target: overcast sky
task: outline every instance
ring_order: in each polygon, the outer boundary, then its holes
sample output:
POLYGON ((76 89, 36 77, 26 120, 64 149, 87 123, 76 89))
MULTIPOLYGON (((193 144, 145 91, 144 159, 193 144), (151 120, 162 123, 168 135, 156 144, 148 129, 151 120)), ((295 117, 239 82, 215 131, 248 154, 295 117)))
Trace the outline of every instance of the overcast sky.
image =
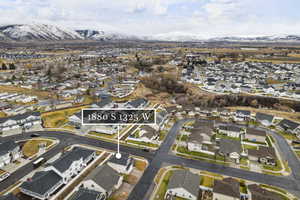
POLYGON ((177 32, 181 33, 198 34, 204 37, 227 36, 225 35, 240 36, 286 34, 300 34, 300 0, 0 0, 0 24, 19 23, 49 23, 62 25, 71 28, 92 28, 101 29, 107 31, 115 31, 139 35, 146 35, 177 32))

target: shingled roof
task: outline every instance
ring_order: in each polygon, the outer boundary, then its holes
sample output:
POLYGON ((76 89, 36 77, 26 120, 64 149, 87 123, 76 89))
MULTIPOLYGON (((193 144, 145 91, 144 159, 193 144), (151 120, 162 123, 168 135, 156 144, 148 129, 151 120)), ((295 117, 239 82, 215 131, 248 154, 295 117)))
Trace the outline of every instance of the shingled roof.
POLYGON ((238 181, 232 178, 226 178, 222 180, 215 180, 214 183, 213 192, 229 196, 231 197, 240 198, 240 185, 238 181))
POLYGON ((116 184, 118 183, 120 176, 115 170, 106 164, 99 166, 92 171, 85 179, 86 180, 92 180, 97 184, 103 188, 107 191, 111 191, 116 184))
POLYGON ((62 179, 57 173, 52 170, 48 171, 44 171, 36 172, 33 177, 29 180, 22 183, 20 187, 24 189, 38 194, 43 195, 50 191, 53 187, 61 181, 62 181, 62 179))
POLYGON ((81 158, 83 158, 83 160, 90 156, 90 155, 94 153, 94 151, 92 150, 75 147, 74 149, 68 152, 63 155, 57 160, 52 163, 52 166, 56 168, 56 169, 62 173, 66 171, 70 167, 73 162, 80 159, 81 158))
POLYGON ((178 170, 174 171, 172 176, 168 184, 168 189, 183 188, 192 194, 197 197, 198 195, 199 190, 200 176, 196 174, 194 174, 187 170, 178 170))

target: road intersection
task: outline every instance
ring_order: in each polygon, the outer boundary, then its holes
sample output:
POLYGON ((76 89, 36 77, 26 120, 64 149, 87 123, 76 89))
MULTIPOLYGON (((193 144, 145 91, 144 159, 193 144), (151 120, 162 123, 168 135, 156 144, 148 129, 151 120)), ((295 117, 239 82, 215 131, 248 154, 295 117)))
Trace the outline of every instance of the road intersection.
MULTIPOLYGON (((150 194, 148 189, 153 187, 153 181, 160 168, 165 164, 174 165, 181 165, 185 167, 208 171, 220 174, 244 179, 256 182, 275 186, 286 189, 300 198, 300 162, 297 158, 284 138, 274 132, 270 132, 276 140, 282 154, 283 158, 289 162, 292 173, 288 176, 275 176, 253 172, 241 169, 234 168, 212 163, 204 162, 206 161, 188 159, 176 156, 171 153, 171 149, 176 137, 184 123, 192 119, 185 119, 176 122, 170 130, 160 147, 157 151, 147 152, 140 149, 124 145, 120 145, 121 152, 128 153, 137 156, 143 157, 148 160, 149 164, 143 175, 131 193, 128 199, 131 200, 147 200, 150 194)), ((55 131, 44 131, 40 132, 24 133, 20 135, 5 137, 1 139, 3 142, 11 140, 17 141, 29 139, 31 134, 36 133, 40 134, 43 137, 52 137, 58 139, 60 142, 53 148, 43 155, 47 160, 59 153, 66 147, 75 144, 80 144, 93 146, 113 151, 117 151, 117 144, 85 137, 67 132, 55 131)), ((11 174, 12 175, 0 184, 0 191, 3 191, 28 174, 34 169, 31 162, 11 174)))

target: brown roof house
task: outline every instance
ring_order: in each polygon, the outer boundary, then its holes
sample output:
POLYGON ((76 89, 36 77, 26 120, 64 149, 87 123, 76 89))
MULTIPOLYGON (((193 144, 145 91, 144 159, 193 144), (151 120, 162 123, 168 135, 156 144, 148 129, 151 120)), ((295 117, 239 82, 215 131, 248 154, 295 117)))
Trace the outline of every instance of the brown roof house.
POLYGON ((245 140, 246 139, 253 142, 265 143, 266 136, 266 132, 264 131, 259 130, 251 128, 247 128, 245 136, 245 140))
POLYGON ((248 152, 248 157, 250 161, 255 161, 263 164, 275 166, 276 165, 276 161, 277 159, 275 149, 272 147, 267 147, 261 146, 257 149, 249 149, 248 152))
POLYGON ((214 181, 213 194, 213 200, 240 200, 240 183, 236 180, 232 178, 226 178, 222 180, 216 180, 214 181))
POLYGON ((248 186, 249 199, 254 200, 280 200, 282 199, 280 195, 274 192, 269 191, 260 187, 260 186, 256 184, 253 184, 248 186))

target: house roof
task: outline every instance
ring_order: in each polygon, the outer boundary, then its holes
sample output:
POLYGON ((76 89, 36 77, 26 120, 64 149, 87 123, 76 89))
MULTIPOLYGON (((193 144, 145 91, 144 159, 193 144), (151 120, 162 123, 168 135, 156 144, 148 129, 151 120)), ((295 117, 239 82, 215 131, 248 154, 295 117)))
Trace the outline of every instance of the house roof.
POLYGON ((0 196, 0 200, 18 200, 18 198, 11 193, 10 194, 2 196, 0 196))
POLYGON ((122 157, 119 159, 116 158, 116 156, 111 156, 111 157, 108 162, 113 163, 120 165, 127 166, 128 161, 130 158, 129 159, 129 154, 127 153, 122 153, 122 157))
POLYGON ((18 145, 15 141, 6 141, 8 142, 1 143, 0 146, 0 155, 3 155, 15 149, 18 145))
POLYGON ((211 121, 206 121, 196 120, 194 124, 193 123, 193 128, 197 129, 200 128, 206 127, 207 128, 213 129, 214 127, 214 123, 211 121))
POLYGON ((86 180, 92 180, 98 185, 105 189, 107 191, 111 191, 116 184, 118 183, 120 176, 115 170, 106 164, 99 166, 92 171, 85 179, 86 180))
POLYGON ((74 193, 70 199, 71 200, 103 200, 105 199, 105 195, 101 193, 96 191, 83 188, 81 188, 75 193, 74 193))
POLYGON ((200 177, 198 174, 194 174, 187 170, 177 170, 173 171, 173 174, 168 184, 168 189, 183 188, 192 194, 197 197, 198 195, 199 189, 200 177))
POLYGON ((237 114, 248 115, 248 116, 251 115, 251 112, 246 110, 237 110, 236 112, 237 114))
POLYGON ((260 146, 259 149, 248 149, 248 153, 250 156, 261 157, 270 157, 274 159, 276 158, 276 153, 274 148, 272 147, 268 147, 260 146))
POLYGON ((256 184, 253 184, 248 186, 248 190, 249 190, 251 194, 252 200, 280 200, 282 199, 281 196, 274 192, 269 191, 260 187, 260 186, 256 184))
POLYGON ((230 125, 227 125, 223 126, 225 125, 220 125, 219 128, 221 130, 233 132, 240 132, 243 130, 239 127, 230 125))
POLYGON ((241 142, 237 140, 234 140, 222 138, 220 141, 220 148, 219 150, 221 153, 228 154, 235 152, 240 153, 242 152, 242 149, 241 142))
POLYGON ((192 128, 191 133, 188 138, 188 142, 197 143, 201 144, 203 140, 205 135, 207 135, 207 137, 213 136, 212 135, 212 129, 208 127, 201 127, 203 128, 193 129, 192 128))
POLYGON ((297 128, 300 124, 297 123, 290 120, 284 119, 278 124, 278 125, 283 128, 285 129, 287 128, 291 130, 293 130, 297 128))
POLYGON ((9 117, 1 118, 0 119, 0 123, 3 123, 9 120, 16 120, 16 121, 24 119, 30 116, 35 116, 39 117, 41 115, 40 112, 30 112, 22 114, 9 117))
POLYGON ((213 192, 216 193, 222 194, 228 196, 238 198, 240 198, 240 185, 238 181, 232 178, 226 178, 222 180, 215 180, 214 183, 213 192))
POLYGON ((21 184, 20 188, 22 188, 26 190, 31 191, 38 194, 43 195, 46 193, 57 184, 57 183, 61 181, 62 179, 57 173, 52 170, 48 171, 44 171, 36 172, 31 179, 31 180, 26 181, 21 184))
POLYGON ((96 107, 102 108, 111 103, 112 101, 111 97, 105 97, 107 98, 102 98, 100 102, 94 103, 98 106, 96 107))
POLYGON ((83 158, 83 160, 90 156, 90 155, 94 153, 94 151, 93 150, 85 149, 77 147, 74 148, 74 149, 68 152, 63 155, 57 160, 52 163, 52 166, 56 168, 56 169, 62 173, 66 171, 74 161, 78 160, 82 158, 83 158))
POLYGON ((252 128, 247 128, 246 134, 255 135, 260 136, 264 136, 265 137, 266 136, 266 132, 261 130, 259 130, 252 128))
POLYGON ((272 122, 274 117, 273 115, 263 114, 265 113, 258 113, 260 112, 256 113, 256 120, 259 121, 265 121, 272 122))
POLYGON ((133 107, 136 108, 142 105, 147 103, 148 101, 146 99, 142 98, 137 98, 139 99, 136 99, 132 101, 128 102, 128 106, 129 105, 133 107))

